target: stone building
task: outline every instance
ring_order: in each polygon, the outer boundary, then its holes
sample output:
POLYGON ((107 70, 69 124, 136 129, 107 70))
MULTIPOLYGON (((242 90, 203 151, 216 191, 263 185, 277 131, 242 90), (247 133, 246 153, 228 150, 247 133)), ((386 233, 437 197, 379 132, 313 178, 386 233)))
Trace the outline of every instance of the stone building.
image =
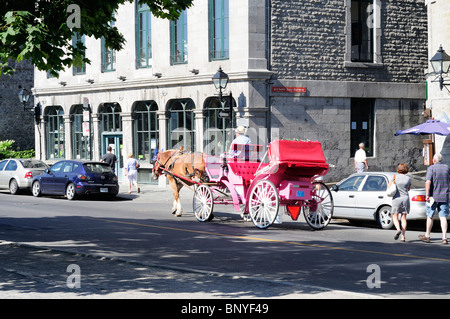
POLYGON ((308 1, 256 0, 195 0, 193 5, 175 22, 152 17, 147 8, 133 3, 122 5, 117 12, 115 24, 128 40, 125 49, 116 53, 103 47, 102 41, 78 36, 87 46, 86 56, 93 62, 85 67, 63 71, 58 78, 51 78, 44 72, 35 72, 34 96, 43 106, 42 136, 36 136, 36 148, 44 160, 51 162, 62 158, 99 159, 108 145, 112 145, 122 161, 132 152, 141 162, 141 181, 150 181, 151 159, 155 148, 162 149, 181 146, 187 149, 217 154, 227 149, 231 139, 229 120, 218 116, 232 101, 235 113, 232 125, 246 125, 253 143, 265 144, 276 138, 321 140, 328 161, 335 166, 325 178, 332 182, 352 173, 353 155, 359 142, 366 142, 371 170, 391 170, 400 162, 407 162, 415 169, 423 169, 422 144, 416 139, 400 139, 393 135, 399 128, 416 125, 421 121, 425 94, 424 70, 427 65, 427 26, 425 5, 421 1, 341 0, 308 1), (211 78, 220 67, 227 73, 229 80, 221 102, 211 78))
MULTIPOLYGON (((20 86, 29 90, 33 87, 33 65, 28 61, 24 61, 20 63, 11 61, 10 64, 16 71, 13 75, 9 76, 4 74, 0 76, 0 141, 5 140, 15 140, 13 147, 22 150, 34 149, 35 145, 34 132, 35 128, 34 123, 33 111, 28 110, 24 110, 23 105, 19 100, 18 95, 20 86)), ((28 106, 33 106, 33 100, 30 99, 28 106)))

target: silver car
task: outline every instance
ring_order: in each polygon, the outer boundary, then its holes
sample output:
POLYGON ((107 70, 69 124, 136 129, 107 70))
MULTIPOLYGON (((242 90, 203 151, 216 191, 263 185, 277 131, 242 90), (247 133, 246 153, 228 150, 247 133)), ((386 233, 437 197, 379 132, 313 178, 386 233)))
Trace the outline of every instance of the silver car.
MULTIPOLYGON (((389 182, 396 173, 392 172, 365 172, 353 174, 338 183, 331 188, 334 204, 333 218, 337 218, 348 219, 349 221, 358 220, 377 220, 381 228, 390 230, 393 226, 393 222, 391 212, 392 197, 386 196, 386 190, 389 182)), ((407 216, 407 220, 426 220, 425 179, 414 175, 407 175, 411 177, 412 183, 409 193, 410 199, 410 212, 407 216)))
POLYGON ((33 159, 7 159, 0 161, 0 189, 9 189, 11 194, 16 194, 22 189, 30 189, 33 177, 42 174, 49 166, 43 162, 39 160, 33 159))

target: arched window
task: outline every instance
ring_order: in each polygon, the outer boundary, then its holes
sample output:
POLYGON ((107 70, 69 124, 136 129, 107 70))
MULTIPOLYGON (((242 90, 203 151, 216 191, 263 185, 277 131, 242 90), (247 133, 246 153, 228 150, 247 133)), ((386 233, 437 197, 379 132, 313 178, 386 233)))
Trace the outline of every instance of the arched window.
POLYGON ((64 111, 61 106, 48 106, 44 115, 46 119, 46 136, 47 140, 46 145, 46 157, 49 159, 54 159, 65 158, 65 141, 64 136, 65 132, 64 125, 64 117, 63 119, 64 111))
MULTIPOLYGON (((83 131, 83 104, 73 105, 71 111, 71 117, 72 121, 71 126, 72 134, 72 159, 91 159, 91 146, 89 133, 85 130, 83 131)), ((90 123, 90 127, 92 127, 92 123, 90 123)), ((89 132, 91 131, 89 128, 89 132)))
POLYGON ((159 149, 159 129, 157 112, 158 107, 155 101, 140 101, 135 104, 133 115, 134 123, 134 152, 138 160, 150 162, 153 157, 155 149, 159 149))
POLYGON ((182 147, 188 151, 195 151, 195 136, 194 113, 195 106, 193 101, 189 99, 184 100, 173 100, 169 102, 168 111, 169 109, 168 138, 168 148, 178 148, 182 147))
POLYGON ((108 132, 122 132, 122 122, 120 113, 122 112, 120 105, 117 103, 102 103, 99 109, 99 113, 101 128, 101 133, 108 132))
POLYGON ((229 98, 225 96, 226 101, 220 102, 218 98, 212 97, 206 100, 204 112, 205 117, 204 124, 204 131, 203 140, 204 152, 211 155, 217 155, 227 151, 233 138, 233 134, 230 129, 232 126, 230 123, 229 117, 223 117, 219 116, 219 113, 229 113, 229 98))

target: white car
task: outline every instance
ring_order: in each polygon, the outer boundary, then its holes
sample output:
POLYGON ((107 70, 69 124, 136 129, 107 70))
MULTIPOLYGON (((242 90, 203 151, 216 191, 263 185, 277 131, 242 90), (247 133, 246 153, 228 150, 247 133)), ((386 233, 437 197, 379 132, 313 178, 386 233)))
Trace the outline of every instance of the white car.
MULTIPOLYGON (((392 229, 393 223, 391 212, 392 197, 388 197, 386 194, 387 185, 394 175, 399 173, 389 172, 366 172, 353 174, 338 183, 331 188, 334 204, 333 218, 339 218, 351 220, 372 220, 377 221, 382 229, 392 229)), ((410 212, 407 216, 407 220, 426 220, 425 179, 417 176, 408 174, 411 178, 411 188, 409 192, 410 200, 410 212)))
POLYGON ((43 162, 39 160, 33 159, 7 159, 0 161, 0 189, 9 189, 11 194, 16 194, 22 189, 31 189, 32 178, 43 173, 45 169, 49 168, 49 166, 43 162))

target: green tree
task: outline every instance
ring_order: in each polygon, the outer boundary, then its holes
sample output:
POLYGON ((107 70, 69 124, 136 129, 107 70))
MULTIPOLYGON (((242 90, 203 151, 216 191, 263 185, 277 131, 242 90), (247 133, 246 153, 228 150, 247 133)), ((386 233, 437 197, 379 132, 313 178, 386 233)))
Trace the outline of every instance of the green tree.
MULTIPOLYGON (((125 39, 118 29, 110 24, 114 17, 113 13, 123 4, 134 0, 6 0, 0 7, 0 73, 11 74, 15 72, 8 63, 12 60, 21 61, 28 58, 40 71, 49 71, 54 75, 68 67, 77 66, 90 62, 84 55, 85 47, 81 45, 72 45, 72 37, 75 32, 99 39, 103 37, 107 47, 116 50, 121 50, 125 43, 125 39)), ((139 4, 147 4, 155 17, 170 19, 177 19, 181 11, 191 6, 194 0, 139 0, 139 4)))

